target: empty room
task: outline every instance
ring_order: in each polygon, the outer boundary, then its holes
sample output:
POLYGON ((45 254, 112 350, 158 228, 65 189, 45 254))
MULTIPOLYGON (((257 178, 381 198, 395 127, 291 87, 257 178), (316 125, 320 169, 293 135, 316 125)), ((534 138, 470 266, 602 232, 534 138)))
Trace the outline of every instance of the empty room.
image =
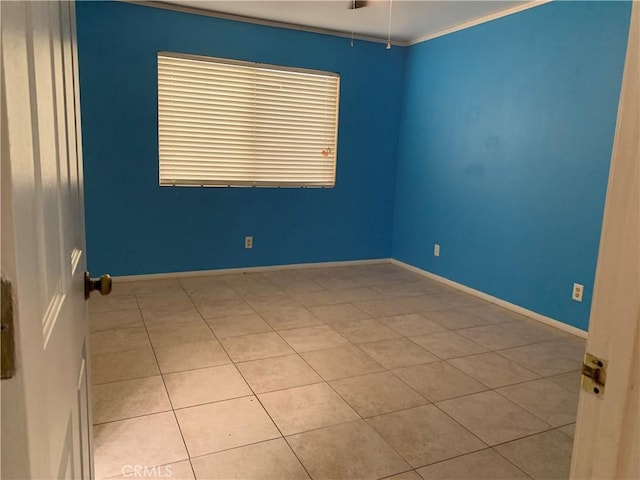
POLYGON ((402 0, 260 1, 2 2, 2 478, 297 479, 640 479, 638 452, 639 272, 639 5, 630 1, 412 1, 402 0))

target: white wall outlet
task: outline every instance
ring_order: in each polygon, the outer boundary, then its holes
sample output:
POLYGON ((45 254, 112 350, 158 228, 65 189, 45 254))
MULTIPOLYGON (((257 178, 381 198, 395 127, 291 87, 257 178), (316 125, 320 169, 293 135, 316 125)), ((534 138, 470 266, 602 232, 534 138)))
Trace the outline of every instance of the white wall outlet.
POLYGON ((434 256, 439 257, 440 253, 440 245, 438 244, 434 244, 434 256))
POLYGON ((578 302, 582 302, 584 287, 585 286, 577 283, 573 283, 573 289, 572 298, 573 300, 578 302))
POLYGON ((253 245, 253 237, 251 236, 246 236, 245 239, 245 248, 247 249, 251 249, 253 245))

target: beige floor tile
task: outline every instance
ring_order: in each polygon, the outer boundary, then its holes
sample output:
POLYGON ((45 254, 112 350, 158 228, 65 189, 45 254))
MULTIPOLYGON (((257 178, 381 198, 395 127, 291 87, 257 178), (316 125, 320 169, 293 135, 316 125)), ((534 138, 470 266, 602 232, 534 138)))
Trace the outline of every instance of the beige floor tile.
POLYGON ((127 283, 127 289, 131 294, 140 295, 171 293, 182 290, 182 287, 177 279, 160 279, 156 280, 133 281, 127 283))
POLYGON ((160 373, 153 351, 149 343, 146 346, 132 350, 96 355, 92 351, 90 371, 93 385, 95 385, 122 380, 152 376, 160 373))
POLYGON ((380 364, 387 368, 397 368, 431 362, 438 361, 438 358, 406 338, 400 338, 376 342, 360 344, 359 347, 380 364))
POLYGON ((533 478, 541 480, 564 479, 569 478, 573 440, 559 431, 550 431, 495 447, 497 451, 533 478))
POLYGON ((581 370, 576 370, 578 371, 568 372, 564 374, 548 377, 546 379, 562 387, 571 392, 579 393, 581 388, 581 370))
POLYGON ((572 335, 538 321, 525 318, 517 321, 501 323, 499 327, 524 339, 529 343, 563 339, 570 339, 574 336, 572 335))
POLYGON ((199 456, 253 443, 280 437, 280 433, 258 401, 255 397, 245 397, 181 409, 175 411, 184 439, 191 457, 199 456))
POLYGON ((451 308, 439 295, 430 295, 426 295, 407 297, 399 298, 398 301, 411 310, 412 313, 423 312, 428 312, 444 310, 451 308))
POLYGON ((304 293, 322 291, 326 290, 322 286, 315 282, 311 280, 302 280, 288 282, 281 285, 278 285, 284 292, 292 294, 299 293, 304 293))
POLYGON ((485 319, 487 323, 485 324, 495 324, 514 321, 517 320, 521 320, 525 318, 523 316, 499 306, 488 303, 483 305, 469 308, 467 309, 476 315, 485 319))
POLYGON ((337 323, 333 327, 336 331, 353 343, 359 343, 372 342, 402 337, 399 333, 376 320, 362 320, 354 320, 337 323))
POLYGON ((220 277, 229 285, 234 286, 238 285, 257 284, 272 284, 267 280, 267 276, 261 272, 243 272, 239 273, 235 273, 227 274, 220 277))
POLYGON ((136 295, 137 300, 141 310, 146 313, 152 314, 156 312, 161 312, 166 309, 167 310, 184 307, 193 306, 193 304, 190 298, 183 289, 171 292, 161 292, 146 294, 136 295))
POLYGON ((282 294, 263 296, 249 296, 244 299, 257 313, 262 314, 266 312, 277 311, 283 309, 293 309, 300 308, 301 304, 297 302, 292 295, 285 293, 280 293, 282 294))
POLYGON ((476 343, 481 345, 490 350, 499 350, 511 348, 532 343, 525 338, 519 335, 503 329, 501 325, 489 325, 457 330, 457 333, 476 343))
POLYGON ((337 290, 342 289, 363 287, 360 283, 350 278, 342 278, 330 276, 327 278, 319 278, 315 280, 320 285, 327 289, 332 289, 337 290))
POLYGON ((407 297, 424 295, 429 293, 430 288, 423 282, 412 282, 408 283, 392 283, 385 285, 378 285, 371 288, 377 292, 387 297, 407 297))
POLYGON ((319 374, 326 380, 333 380, 335 379, 372 373, 383 370, 384 368, 363 352, 352 346, 347 346, 311 352, 303 353, 302 356, 307 363, 319 374))
POLYGON ((227 299, 215 301, 194 303, 201 314, 205 319, 236 315, 242 315, 255 313, 252 307, 245 301, 241 299, 227 299))
POLYGON ((164 375, 165 384, 172 404, 175 409, 251 395, 252 392, 233 364, 218 366, 164 375))
POLYGON ((132 285, 137 282, 124 282, 116 280, 112 282, 112 289, 109 295, 110 297, 117 296, 130 295, 134 295, 134 292, 132 290, 132 285))
POLYGON ((573 423, 559 428, 557 430, 565 434, 571 438, 573 439, 575 435, 575 431, 576 425, 577 424, 573 423))
POLYGON ((415 468, 485 448, 487 446, 433 405, 426 405, 410 409, 384 415, 367 420, 370 425, 397 451, 415 468))
POLYGON ((581 362, 566 357, 560 354, 553 348, 547 345, 541 344, 534 344, 500 351, 499 350, 498 354, 542 376, 550 376, 577 370, 581 368, 581 362))
POLYGON ((323 322, 306 308, 301 306, 281 307, 261 312, 261 315, 268 324, 275 330, 282 330, 319 325, 323 325, 323 322))
POLYGON ((570 455, 572 439, 584 341, 557 330, 389 264, 378 264, 138 282, 117 283, 112 296, 90 299, 91 365, 95 410, 96 434, 101 436, 96 455, 98 474, 123 475, 122 466, 133 463, 158 468, 144 470, 147 478, 165 478, 170 466, 173 479, 194 479, 177 423, 163 410, 171 408, 165 388, 169 388, 179 422, 200 478, 308 478, 296 454, 314 478, 420 480, 405 459, 426 478, 525 478, 519 470, 490 449, 478 437, 508 450, 520 467, 535 478, 553 478, 570 455), (167 431, 178 431, 179 443, 164 438, 136 421, 159 418, 167 431), (529 439, 544 438, 543 430, 556 434, 557 449, 529 439), (262 399, 295 450, 294 455, 261 403, 262 399), (165 454, 182 449, 179 457, 165 454), (161 382, 159 362, 167 387, 161 382), (486 388, 500 388, 499 392, 486 392, 486 388), (126 446, 118 445, 124 435, 126 446))
POLYGON ((449 364, 445 362, 434 362, 432 363, 408 367, 392 371, 400 378, 430 401, 435 402, 486 390, 488 388, 449 364))
POLYGON ((330 387, 325 383, 316 384, 298 387, 258 395, 260 401, 284 436, 355 420, 359 418, 358 414, 330 387))
POLYGON ((582 363, 585 352, 585 340, 577 337, 573 337, 563 340, 558 340, 550 342, 546 342, 542 344, 550 347, 560 354, 575 361, 582 363))
POLYGON ((319 326, 296 329, 281 331, 280 334, 291 347, 298 352, 307 352, 341 346, 350 344, 349 342, 330 327, 326 326, 319 326))
POLYGON ((333 291, 345 302, 354 302, 372 300, 379 299, 386 296, 372 288, 363 286, 363 287, 348 288, 338 289, 333 291))
POLYGON ((190 288, 187 292, 194 304, 198 306, 228 300, 238 300, 242 298, 235 290, 224 283, 224 286, 218 286, 214 288, 190 288))
POLYGON ((200 276, 188 277, 178 279, 182 287, 188 294, 192 292, 215 290, 228 286, 228 284, 223 280, 222 275, 204 275, 200 276))
POLYGON ((578 394, 572 393, 557 385, 546 380, 537 380, 502 388, 497 390, 497 392, 549 424, 556 427, 565 425, 569 423, 575 422, 577 414, 578 398, 578 394))
POLYGON ((200 321, 181 324, 169 325, 160 325, 148 326, 147 328, 151 342, 154 348, 165 346, 204 341, 211 341, 215 338, 207 324, 202 320, 198 320, 200 321))
POLYGON ((262 393, 315 383, 322 382, 322 378, 298 355, 286 355, 288 356, 277 357, 240 363, 235 364, 255 393, 262 393))
POLYGON ((468 294, 464 292, 455 290, 442 294, 441 298, 443 298, 447 303, 450 307, 458 309, 459 308, 463 308, 482 307, 486 305, 491 305, 490 303, 473 295, 468 294))
POLYGON ((126 467, 132 465, 149 466, 162 465, 180 461, 188 458, 180 432, 173 413, 166 412, 94 426, 93 430, 94 438, 94 452, 95 474, 96 478, 101 479, 127 473, 126 467))
POLYGON ((429 312, 422 314, 427 318, 435 322, 448 329, 453 330, 483 326, 492 323, 491 321, 478 315, 472 310, 461 308, 463 309, 454 309, 429 312))
POLYGON ((227 316, 208 319, 207 322, 218 339, 260 333, 271 332, 272 328, 256 313, 251 314, 227 316))
POLYGON ((121 310, 138 310, 139 308, 135 296, 131 295, 119 295, 109 296, 93 295, 89 302, 89 312, 94 313, 109 312, 121 310))
POLYGON ((450 400, 439 402, 437 406, 488 444, 494 445, 537 433, 550 428, 548 424, 496 393, 489 391, 450 400))
POLYGON ((281 288, 269 282, 266 280, 259 282, 255 282, 239 283, 230 286, 242 297, 251 296, 264 296, 284 293, 281 288))
POLYGON ((385 480, 422 480, 422 476, 421 478, 414 470, 396 475, 390 476, 391 477, 386 477, 385 480))
POLYGON ((156 347, 155 352, 162 373, 170 373, 227 364, 232 363, 221 345, 217 340, 208 340, 210 341, 186 343, 156 347))
POLYGON ((222 343, 225 349, 234 362, 240 362, 259 359, 286 355, 295 353, 277 333, 264 333, 221 339, 222 343))
POLYGON ((146 331, 144 327, 133 327, 129 328, 121 328, 95 332, 90 334, 91 350, 92 354, 97 355, 141 348, 149 347, 149 339, 146 331))
POLYGON ((161 376, 143 378, 127 380, 93 386, 93 423, 97 424, 172 410, 161 376))
POLYGON ((262 272, 262 276, 268 280, 272 283, 279 286, 288 284, 293 283, 297 281, 311 281, 311 279, 306 276, 298 269, 285 269, 281 270, 275 270, 262 272))
POLYGON ((303 306, 308 307, 337 304, 344 303, 344 299, 335 292, 326 290, 323 290, 314 292, 294 293, 293 295, 294 299, 303 306))
POLYGON ((486 353, 484 354, 475 355, 448 360, 449 363, 488 386, 492 388, 496 388, 522 382, 539 378, 538 375, 495 353, 486 353))
POLYGON ((144 468, 143 466, 129 465, 124 470, 124 474, 116 477, 111 477, 111 480, 129 480, 133 478, 143 478, 146 480, 196 480, 189 460, 182 461, 163 465, 144 468))
POLYGON ((425 399, 388 371, 366 375, 342 379, 330 382, 331 386, 363 417, 368 417, 419 406, 428 403, 425 399))
POLYGON ((424 480, 501 480, 527 480, 529 477, 517 468, 491 449, 487 449, 421 468, 417 471, 424 480))
POLYGON ((411 340, 432 353, 443 359, 447 359, 487 352, 485 348, 461 336, 454 332, 449 331, 409 337, 411 340))
POLYGON ((335 305, 326 305, 311 307, 310 310, 317 316, 326 323, 338 320, 350 320, 370 318, 368 314, 350 304, 337 304, 335 305))
POLYGON ((180 306, 170 308, 166 310, 154 310, 156 311, 143 310, 144 321, 147 327, 168 326, 198 322, 202 321, 202 317, 197 309, 192 305, 180 306))
POLYGON ((310 479, 305 470, 291 450, 287 443, 282 439, 276 439, 255 444, 224 451, 192 459, 193 467, 198 478, 212 480, 240 480, 253 479, 276 480, 297 480, 310 479))
POLYGON ((418 314, 408 314, 406 315, 402 315, 383 318, 379 319, 381 322, 405 336, 413 336, 443 331, 447 330, 440 325, 418 314))
POLYGON ((122 310, 110 312, 89 313, 89 328, 91 332, 106 330, 117 328, 138 327, 144 327, 140 311, 136 309, 134 310, 122 310))
POLYGON ((353 305, 374 317, 386 317, 402 315, 412 313, 412 309, 394 299, 387 298, 385 299, 380 299, 363 301, 354 303, 353 305))
POLYGON ((378 479, 408 470, 409 466, 384 440, 363 421, 358 421, 321 429, 292 436, 287 439, 297 456, 315 480, 326 479, 356 479, 369 480, 378 479))

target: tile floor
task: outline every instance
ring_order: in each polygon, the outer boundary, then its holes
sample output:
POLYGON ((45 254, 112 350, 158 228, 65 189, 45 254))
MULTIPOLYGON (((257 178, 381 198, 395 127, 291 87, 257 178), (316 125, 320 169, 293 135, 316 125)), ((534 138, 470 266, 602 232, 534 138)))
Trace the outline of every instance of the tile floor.
POLYGON ((116 284, 110 297, 92 297, 90 305, 95 463, 96 477, 101 478, 245 479, 533 479, 568 478, 584 341, 390 264, 375 264, 116 284))

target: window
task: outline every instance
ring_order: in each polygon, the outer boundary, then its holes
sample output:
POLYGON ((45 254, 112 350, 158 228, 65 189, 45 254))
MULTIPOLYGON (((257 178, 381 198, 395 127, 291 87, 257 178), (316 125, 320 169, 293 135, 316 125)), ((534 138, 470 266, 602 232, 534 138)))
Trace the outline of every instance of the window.
POLYGON ((339 74, 220 59, 159 52, 158 60, 159 185, 212 186, 331 187, 335 184, 339 87, 339 74))

